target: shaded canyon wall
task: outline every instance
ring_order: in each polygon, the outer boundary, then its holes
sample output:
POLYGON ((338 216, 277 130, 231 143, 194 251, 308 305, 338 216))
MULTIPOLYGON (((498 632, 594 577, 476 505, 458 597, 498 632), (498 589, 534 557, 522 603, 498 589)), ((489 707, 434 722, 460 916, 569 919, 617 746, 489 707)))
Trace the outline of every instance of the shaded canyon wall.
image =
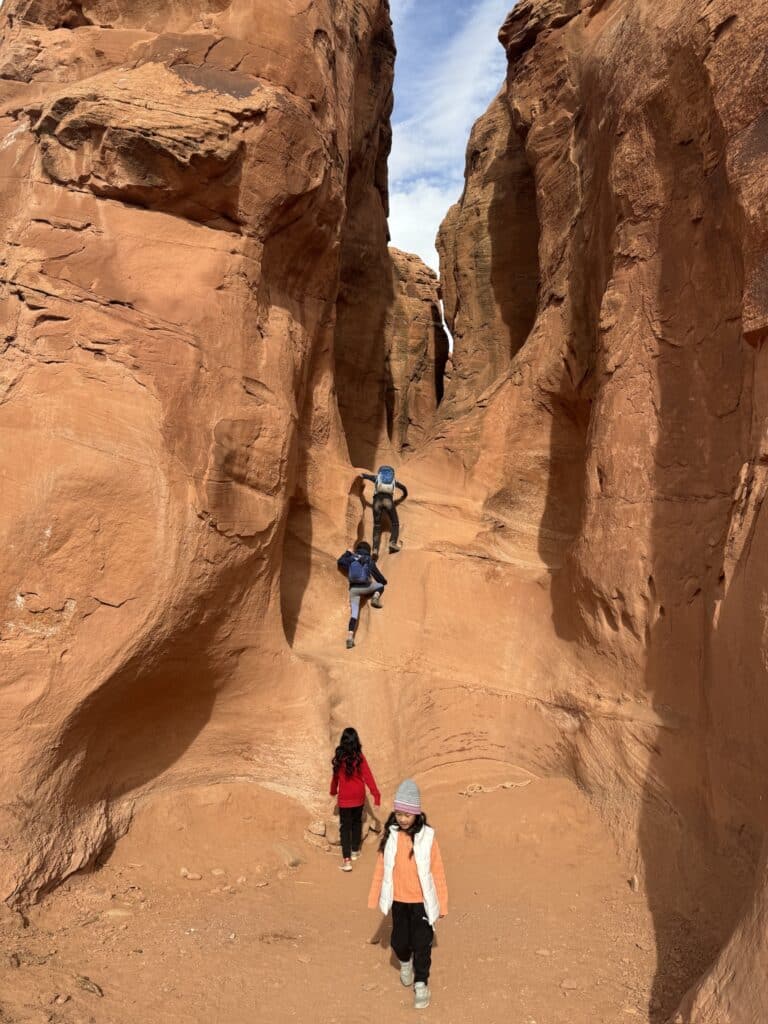
POLYGON ((679 1021, 752 1023, 766 1018, 764 865, 766 751, 765 564, 763 536, 766 290, 764 39, 768 18, 766 4, 550 1, 519 3, 500 32, 510 65, 506 87, 475 128, 468 149, 465 193, 442 226, 439 246, 448 320, 456 338, 455 375, 445 393, 443 435, 423 457, 467 474, 510 553, 537 552, 549 568, 552 624, 580 668, 572 677, 552 658, 561 682, 561 701, 574 718, 561 761, 592 797, 638 864, 659 929, 659 963, 654 1012, 668 1011, 697 971, 738 930, 705 984, 685 1002, 679 1021), (663 930, 672 908, 680 914, 681 945, 707 934, 712 944, 682 967, 663 930), (539 268, 533 313, 533 267, 539 268))

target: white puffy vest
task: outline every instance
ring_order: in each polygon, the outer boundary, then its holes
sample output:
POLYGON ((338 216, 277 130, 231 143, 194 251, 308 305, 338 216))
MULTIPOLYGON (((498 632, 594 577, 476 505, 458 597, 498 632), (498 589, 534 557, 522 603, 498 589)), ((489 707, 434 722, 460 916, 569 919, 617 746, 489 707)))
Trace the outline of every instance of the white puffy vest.
MULTIPOLYGON (((426 914, 430 925, 434 925, 440 915, 439 901, 431 870, 431 852, 435 831, 430 827, 425 825, 416 834, 414 840, 414 856, 423 895, 426 914)), ((393 875, 397 849, 399 829, 397 825, 392 825, 384 851, 384 873, 381 890, 379 906, 383 914, 388 914, 394 901, 394 888, 393 875)))

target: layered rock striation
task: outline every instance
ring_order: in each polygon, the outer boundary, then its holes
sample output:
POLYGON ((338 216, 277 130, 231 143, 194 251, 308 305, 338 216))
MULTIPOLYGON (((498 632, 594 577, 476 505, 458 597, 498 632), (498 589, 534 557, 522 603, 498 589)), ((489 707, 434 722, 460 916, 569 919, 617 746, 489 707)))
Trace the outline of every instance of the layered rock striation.
POLYGON ((443 398, 445 373, 449 357, 449 341, 444 327, 440 293, 437 276, 419 257, 390 247, 394 300, 388 311, 384 332, 388 387, 385 404, 388 422, 388 435, 396 452, 406 454, 417 449, 431 431, 443 398))
POLYGON ((765 691, 763 530, 765 255, 763 37, 768 21, 766 4, 541 1, 518 4, 500 32, 510 62, 506 88, 475 128, 468 150, 465 194, 444 223, 439 244, 448 318, 456 339, 456 375, 446 393, 444 435, 433 458, 455 466, 457 449, 485 511, 517 554, 537 551, 549 568, 552 625, 580 669, 571 678, 555 659, 563 701, 575 718, 562 757, 638 861, 658 925, 660 963, 653 1012, 671 1011, 685 985, 737 928, 705 984, 687 1000, 679 1019, 697 1024, 762 1020, 768 1006, 763 978, 764 860, 765 691), (688 923, 689 941, 664 931, 672 910, 688 923), (531 313, 533 266, 539 269, 535 313, 526 337, 521 315, 531 313), (695 946, 694 932, 708 941, 680 967, 679 946, 695 946), (500 258, 508 270, 498 273, 497 239, 516 241, 500 258), (518 319, 503 315, 505 299, 518 319))
POLYGON ((284 629, 280 578, 288 513, 314 488, 301 448, 310 444, 317 460, 341 468, 318 488, 324 508, 336 511, 341 544, 349 478, 345 441, 333 393, 333 339, 346 240, 361 211, 381 245, 370 252, 387 276, 385 168, 394 53, 387 5, 377 0, 302 4, 288 0, 187 0, 162 7, 137 0, 5 0, 0 51, 0 172, 2 180, 0 427, 3 431, 0 659, 2 663, 0 892, 5 899, 28 900, 88 863, 127 826, 134 800, 153 788, 245 777, 311 799, 324 772, 327 713, 320 672, 307 665, 297 674, 284 629))
POLYGON ((354 721, 375 751, 382 781, 479 760, 574 776, 590 796, 634 863, 656 921, 659 965, 651 1015, 699 1024, 763 1020, 768 1004, 764 975, 765 602, 765 253, 764 38, 768 6, 724 0, 524 0, 502 27, 509 78, 469 140, 465 192, 441 228, 442 292, 455 344, 449 381, 437 282, 416 258, 387 249, 387 161, 394 49, 387 5, 378 1, 183 0, 163 10, 139 0, 5 0, 0 47, 0 168, 2 192, 0 427, 4 428, 2 533, 0 887, 7 901, 29 901, 92 860, 127 828, 134 804, 164 790, 244 778, 314 803, 323 790, 329 746, 338 729, 354 721), (402 554, 381 559, 389 584, 383 613, 361 619, 358 649, 340 652, 348 612, 334 557, 370 524, 357 469, 392 460, 409 488, 402 554))

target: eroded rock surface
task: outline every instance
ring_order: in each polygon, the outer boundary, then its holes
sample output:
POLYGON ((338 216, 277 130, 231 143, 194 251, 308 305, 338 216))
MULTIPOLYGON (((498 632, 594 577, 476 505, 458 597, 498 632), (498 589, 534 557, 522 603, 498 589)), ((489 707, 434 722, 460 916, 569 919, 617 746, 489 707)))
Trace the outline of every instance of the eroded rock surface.
POLYGON ((445 471, 469 476, 487 517, 496 520, 495 550, 540 556, 549 568, 552 624, 580 668, 570 679, 560 665, 561 701, 575 716, 566 759, 638 863, 658 925, 659 965, 652 1013, 671 1012, 686 986, 738 924, 736 935, 699 995, 691 996, 681 1020, 697 1023, 759 1021, 766 1011, 761 929, 767 895, 758 866, 766 822, 761 781, 766 773, 764 625, 758 618, 768 583, 763 566, 764 425, 765 245, 763 52, 768 6, 732 3, 552 2, 518 4, 501 31, 510 62, 506 90, 476 127, 469 147, 466 194, 442 227, 441 250, 448 309, 456 331, 455 372, 446 399, 445 438, 420 457, 428 473, 441 462, 445 471), (535 182, 537 232, 513 210, 512 222, 529 234, 528 266, 538 259, 539 283, 535 322, 522 346, 511 325, 499 332, 499 287, 494 280, 492 188, 519 189, 520 175, 535 182), (482 376, 485 352, 496 374, 492 386, 482 376), (756 893, 754 910, 738 926, 749 892, 756 893), (672 913, 680 914, 678 935, 666 929, 672 913), (475 408, 465 411, 473 374, 475 408), (695 936, 712 943, 694 955, 695 936), (473 209, 482 226, 464 227, 473 209))
POLYGON ((397 452, 407 453, 416 449, 428 435, 443 397, 445 370, 449 354, 449 342, 443 324, 437 275, 417 256, 390 247, 392 266, 394 300, 388 312, 384 336, 388 386, 386 402, 391 442, 397 452))
MULTIPOLYGON (((0 128, 3 353, 0 368, 3 501, 1 553, 2 772, 0 893, 6 898, 29 898, 90 861, 129 821, 133 797, 152 786, 248 776, 311 798, 324 765, 327 710, 311 665, 298 675, 284 635, 279 582, 289 500, 301 487, 299 448, 309 436, 316 457, 349 464, 332 391, 332 346, 344 225, 357 216, 355 203, 380 195, 387 174, 378 139, 387 137, 394 54, 387 5, 377 0, 306 4, 285 0, 187 0, 159 7, 138 1, 7 0, 2 9, 0 128)), ((322 491, 326 509, 336 501, 343 528, 349 476, 341 473, 322 491)), ((379 199, 380 261, 386 262, 385 204, 379 199)))
POLYGON ((0 58, 0 173, 4 176, 0 416, 4 445, 2 666, 2 896, 24 901, 90 861, 127 825, 137 795, 235 778, 259 781, 311 803, 323 792, 330 740, 354 721, 387 782, 478 758, 576 777, 633 861, 655 921, 659 965, 649 1015, 660 1021, 678 1008, 685 1024, 740 1024, 764 1019, 765 824, 765 516, 765 100, 766 3, 538 0, 517 4, 501 32, 510 62, 507 84, 471 136, 465 193, 442 229, 443 291, 456 345, 439 410, 443 341, 434 328, 435 282, 411 257, 387 254, 386 181, 393 50, 387 8, 376 0, 174 2, 5 0, 0 58), (334 556, 368 525, 355 470, 387 456, 409 487, 401 555, 381 557, 390 584, 382 613, 364 614, 355 651, 341 650, 347 611, 334 556))
POLYGON ((512 360, 529 335, 536 314, 539 279, 538 256, 538 224, 535 183, 520 134, 513 128, 510 107, 502 92, 473 128, 467 151, 466 186, 460 201, 449 211, 436 240, 441 262, 441 283, 445 301, 446 318, 454 338, 453 374, 445 414, 466 411, 483 391, 508 370, 512 360))

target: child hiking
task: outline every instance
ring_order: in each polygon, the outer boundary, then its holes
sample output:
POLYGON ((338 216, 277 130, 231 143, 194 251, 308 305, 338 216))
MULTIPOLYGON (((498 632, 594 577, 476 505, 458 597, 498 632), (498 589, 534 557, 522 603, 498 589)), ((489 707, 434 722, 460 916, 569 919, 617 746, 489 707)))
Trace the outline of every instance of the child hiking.
POLYGON ((382 517, 385 512, 389 519, 390 527, 389 552, 394 553, 400 551, 399 534, 400 525, 396 505, 407 498, 408 492, 405 486, 397 481, 394 469, 389 466, 380 466, 376 475, 364 472, 360 473, 361 479, 374 483, 373 510, 373 559, 378 558, 382 525, 382 517), (402 496, 396 500, 394 496, 396 488, 402 492, 402 496))
POLYGON ((338 798, 340 836, 343 860, 341 870, 352 871, 352 860, 359 858, 362 842, 362 817, 367 786, 374 799, 375 806, 380 806, 380 793, 364 755, 357 731, 349 726, 342 733, 332 761, 333 774, 330 789, 330 795, 338 798))
POLYGON ((404 780, 395 794, 394 808, 385 825, 368 903, 369 908, 379 907, 383 914, 392 913, 392 926, 391 946, 400 963, 400 980, 405 987, 414 984, 414 1007, 421 1010, 429 1005, 431 994, 428 986, 435 921, 447 915, 448 903, 447 888, 441 856, 434 832, 421 809, 419 787, 411 780, 404 780))
POLYGON ((381 597, 387 582, 373 561, 370 546, 367 542, 361 541, 356 544, 354 552, 348 550, 338 559, 337 564, 340 570, 346 573, 349 583, 350 618, 348 628, 346 646, 349 650, 355 646, 355 633, 360 613, 361 600, 365 597, 372 596, 371 604, 375 608, 381 608, 381 597))

